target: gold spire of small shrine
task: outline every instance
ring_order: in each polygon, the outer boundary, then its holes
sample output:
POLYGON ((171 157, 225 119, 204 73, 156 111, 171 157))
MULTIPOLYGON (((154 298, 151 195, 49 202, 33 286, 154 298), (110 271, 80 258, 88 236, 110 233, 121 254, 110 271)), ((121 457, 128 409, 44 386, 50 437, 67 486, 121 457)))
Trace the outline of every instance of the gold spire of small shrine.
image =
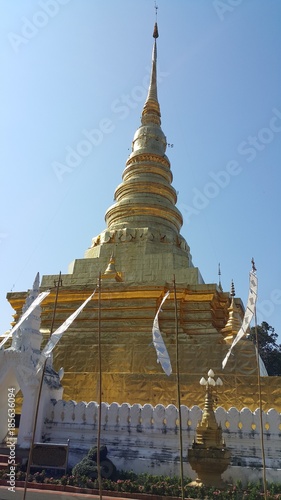
POLYGON ((115 263, 115 259, 113 255, 111 255, 108 265, 105 271, 101 276, 102 280, 106 280, 120 282, 124 281, 122 279, 121 273, 118 273, 116 270, 115 263))
POLYGON ((237 334, 242 324, 242 320, 240 314, 239 315, 239 310, 235 302, 235 288, 233 280, 232 279, 231 285, 231 289, 230 293, 231 301, 230 306, 228 309, 229 316, 228 319, 226 326, 222 329, 222 332, 225 336, 225 341, 232 344, 233 336, 237 334))

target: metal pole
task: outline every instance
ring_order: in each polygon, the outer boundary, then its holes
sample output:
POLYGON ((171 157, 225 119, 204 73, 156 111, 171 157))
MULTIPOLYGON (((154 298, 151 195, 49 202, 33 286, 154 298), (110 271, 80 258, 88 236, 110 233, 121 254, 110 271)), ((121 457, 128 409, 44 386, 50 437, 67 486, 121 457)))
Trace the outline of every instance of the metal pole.
POLYGON ((264 496, 265 500, 267 500, 267 490, 266 471, 265 454, 264 445, 263 422, 263 412, 262 401, 261 386, 260 371, 259 350, 259 346, 257 326, 257 322, 256 309, 255 311, 255 333, 256 347, 257 351, 256 354, 257 363, 258 381, 259 399, 260 421, 261 444, 262 457, 263 471, 263 480, 264 496))
POLYGON ((98 476, 99 492, 99 496, 100 500, 102 500, 102 482, 100 460, 100 452, 101 430, 101 416, 102 394, 102 370, 101 347, 101 273, 99 273, 98 284, 98 357, 99 379, 99 383, 98 406, 98 420, 97 443, 97 462, 98 476))
POLYGON ((180 452, 180 470, 181 486, 182 500, 184 500, 185 496, 184 489, 183 466, 183 450, 182 429, 181 406, 180 384, 179 369, 179 356, 178 333, 178 321, 177 300, 176 289, 175 274, 173 281, 174 289, 174 294, 175 316, 175 320, 176 342, 176 369, 177 391, 177 401, 179 413, 179 430, 180 452))
MULTIPOLYGON (((256 350, 257 372, 258 383, 259 399, 260 421, 260 425, 261 447, 262 456, 263 472, 263 480, 264 496, 265 500, 267 500, 267 493, 266 470, 265 455, 264 446, 263 423, 263 416, 262 399, 261 388, 260 369, 259 346, 258 333, 257 328, 257 324, 256 305, 254 309, 255 325, 255 330, 256 350)), ((252 265, 252 272, 255 273, 257 269, 256 268, 254 259, 253 257, 251 261, 252 265)))

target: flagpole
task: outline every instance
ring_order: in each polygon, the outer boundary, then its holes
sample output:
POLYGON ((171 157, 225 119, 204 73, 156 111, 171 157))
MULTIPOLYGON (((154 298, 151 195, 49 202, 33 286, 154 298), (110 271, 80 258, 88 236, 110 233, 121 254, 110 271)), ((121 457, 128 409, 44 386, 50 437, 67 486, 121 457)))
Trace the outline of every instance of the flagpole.
POLYGON ((264 496, 265 500, 267 499, 267 494, 266 471, 265 454, 264 445, 263 422, 263 413, 262 402, 261 387, 260 372, 259 349, 258 337, 256 311, 255 314, 255 335, 257 352, 256 353, 257 365, 258 379, 259 399, 260 421, 261 443, 262 458, 263 468, 263 476, 264 496))
POLYGON ((99 492, 99 496, 100 500, 102 499, 102 480, 101 476, 100 455, 101 428, 101 417, 102 395, 102 371, 101 348, 101 273, 99 273, 98 284, 98 357, 99 379, 99 383, 98 406, 98 419, 97 442, 97 462, 98 476, 99 492))
MULTIPOLYGON (((255 318, 255 332, 256 350, 257 372, 258 383, 259 397, 260 423, 261 447, 262 456, 263 472, 263 478, 264 496, 265 500, 267 500, 267 489, 266 472, 265 453, 264 444, 263 421, 263 412, 262 401, 261 386, 260 369, 259 346, 258 334, 257 325, 257 321, 256 306, 255 308, 254 316, 255 318)), ((256 270, 254 259, 252 259, 252 269, 254 273, 256 270)))
MULTIPOLYGON (((47 360, 49 358, 45 358, 42 368, 41 376, 39 384, 38 393, 36 403, 35 413, 34 418, 32 432, 31 440, 28 458, 27 465, 23 496, 23 500, 25 500, 26 496, 27 488, 28 477, 30 473, 30 469, 31 465, 32 455, 35 439, 36 428, 39 409, 40 399, 41 397, 45 371, 47 360)), ((61 271, 59 274, 59 278, 57 282, 55 280, 56 293, 53 313, 49 337, 51 337, 53 330, 55 318, 58 299, 59 288, 62 284, 61 275, 61 271)))
POLYGON ((179 413, 179 431, 180 453, 180 470, 181 486, 182 500, 185 498, 184 492, 183 471, 183 448, 182 429, 181 406, 180 384, 179 371, 179 356, 178 333, 178 321, 177 298, 176 289, 175 274, 173 278, 174 294, 175 318, 176 343, 176 370, 177 392, 177 401, 179 413))

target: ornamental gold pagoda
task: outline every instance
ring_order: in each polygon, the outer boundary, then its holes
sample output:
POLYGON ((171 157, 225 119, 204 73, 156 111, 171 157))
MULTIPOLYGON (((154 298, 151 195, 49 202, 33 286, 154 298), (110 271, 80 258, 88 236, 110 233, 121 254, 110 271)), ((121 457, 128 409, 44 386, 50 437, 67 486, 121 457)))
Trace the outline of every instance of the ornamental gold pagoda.
MULTIPOLYGON (((205 284, 198 269, 193 265, 189 246, 179 232, 183 223, 182 215, 176 206, 177 195, 172 183, 172 174, 169 160, 166 154, 167 142, 161 127, 161 116, 157 93, 157 47, 158 29, 155 23, 151 75, 147 98, 144 104, 140 126, 134 135, 131 152, 122 175, 122 181, 115 191, 115 202, 105 213, 106 229, 93 239, 83 258, 75 260, 70 266, 68 274, 62 275, 62 285, 59 289, 54 328, 59 327, 94 290, 101 273, 101 291, 95 295, 64 335, 53 352, 54 368, 64 367, 64 399, 91 401, 98 399, 98 309, 101 313, 102 400, 109 403, 176 404, 176 376, 175 299, 173 289, 173 279, 176 287, 181 402, 187 406, 204 405, 204 396, 198 389, 198 380, 211 366, 224 382, 224 390, 218 403, 227 409, 231 407, 257 409, 258 403, 256 350, 250 339, 241 340, 235 348, 226 368, 222 371, 222 361, 241 324, 244 310, 242 302, 225 292, 216 284, 205 284), (169 289, 171 293, 159 315, 159 324, 171 361, 173 372, 168 378, 157 361, 151 333, 154 317, 164 295, 169 289)), ((50 334, 55 296, 54 281, 58 280, 58 275, 47 275, 42 278, 40 290, 53 289, 42 305, 41 330, 46 340, 50 334)), ((262 377, 261 390, 264 411, 272 407, 281 411, 281 393, 279 377, 262 377)), ((6 295, 15 311, 15 322, 19 318, 27 292, 13 292, 6 295)))

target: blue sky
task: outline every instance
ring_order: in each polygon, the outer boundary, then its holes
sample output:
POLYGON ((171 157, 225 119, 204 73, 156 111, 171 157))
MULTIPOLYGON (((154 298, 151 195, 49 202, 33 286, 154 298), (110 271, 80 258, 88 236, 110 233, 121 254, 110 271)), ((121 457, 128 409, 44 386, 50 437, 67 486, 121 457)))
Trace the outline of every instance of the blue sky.
MULTIPOLYGON (((115 188, 119 184, 135 131, 139 125, 151 60, 153 26, 155 17, 153 0, 24 0, 1 1, 0 5, 1 65, 1 189, 0 248, 1 283, 0 293, 1 333, 8 329, 13 311, 5 298, 8 291, 22 291, 30 288, 38 270, 41 275, 67 272, 68 264, 76 258, 82 258, 93 237, 105 228, 104 213, 112 203, 115 188), (88 152, 80 145, 92 129, 95 143, 88 152)), ((184 216, 184 225, 181 232, 190 246, 194 264, 198 266, 206 283, 218 282, 217 268, 220 261, 223 288, 227 291, 233 278, 237 295, 246 303, 251 257, 255 258, 259 282, 258 321, 266 320, 281 336, 280 215, 281 76, 280 61, 281 31, 281 1, 275 0, 158 0, 158 68, 159 78, 158 93, 162 116, 162 128, 171 146, 167 151, 174 177, 173 185, 178 192, 178 207, 184 216)))

